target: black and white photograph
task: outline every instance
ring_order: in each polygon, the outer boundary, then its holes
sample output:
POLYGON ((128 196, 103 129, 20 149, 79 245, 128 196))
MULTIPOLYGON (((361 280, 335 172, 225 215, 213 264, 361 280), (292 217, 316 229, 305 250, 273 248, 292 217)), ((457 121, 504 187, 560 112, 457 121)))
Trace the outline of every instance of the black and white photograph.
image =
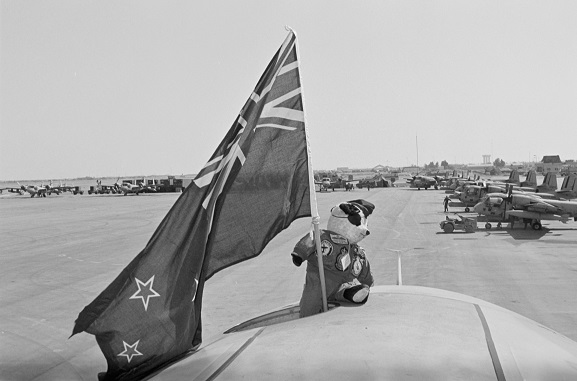
POLYGON ((304 1, 0 0, 0 381, 359 380, 577 380, 577 2, 565 0, 432 0, 304 1))

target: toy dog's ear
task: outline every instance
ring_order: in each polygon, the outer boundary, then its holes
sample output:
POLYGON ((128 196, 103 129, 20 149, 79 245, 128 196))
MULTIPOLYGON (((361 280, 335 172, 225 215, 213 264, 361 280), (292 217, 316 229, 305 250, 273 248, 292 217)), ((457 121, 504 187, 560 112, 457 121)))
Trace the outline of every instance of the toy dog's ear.
POLYGON ((366 218, 367 217, 374 211, 375 207, 375 205, 367 201, 360 199, 358 200, 347 201, 352 204, 353 204, 358 207, 362 211, 366 218))
POLYGON ((359 208, 349 202, 344 202, 339 205, 339 208, 346 214, 350 216, 350 215, 354 215, 359 214, 359 208))
POLYGON ((360 226, 362 220, 361 217, 360 213, 363 213, 362 212, 358 205, 351 203, 347 202, 339 204, 339 208, 347 215, 347 218, 351 224, 352 224, 356 226, 360 226))

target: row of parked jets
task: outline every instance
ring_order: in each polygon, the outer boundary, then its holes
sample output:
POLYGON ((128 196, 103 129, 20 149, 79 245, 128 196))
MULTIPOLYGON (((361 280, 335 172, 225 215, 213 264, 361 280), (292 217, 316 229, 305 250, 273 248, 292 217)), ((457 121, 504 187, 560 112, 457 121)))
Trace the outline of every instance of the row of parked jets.
POLYGON ((516 221, 520 221, 536 230, 542 230, 542 220, 557 220, 565 223, 571 219, 577 222, 577 201, 571 201, 577 198, 577 175, 573 174, 565 176, 561 188, 557 190, 557 176, 553 173, 547 173, 544 178, 542 184, 537 184, 535 171, 528 172, 525 182, 519 182, 519 173, 514 170, 506 181, 488 181, 477 179, 462 179, 449 180, 446 185, 450 200, 449 207, 465 207, 465 212, 469 212, 471 208, 481 216, 485 216, 486 220, 485 229, 491 229, 491 222, 496 222, 499 229, 502 223, 509 223, 513 226, 516 221))
MULTIPOLYGON (((32 197, 45 197, 54 194, 59 195, 65 192, 70 192, 74 194, 83 194, 83 192, 79 186, 62 184, 57 186, 53 185, 51 181, 48 185, 23 185, 18 182, 19 187, 14 187, 0 188, 0 194, 4 191, 12 193, 16 193, 23 195, 27 193, 32 197)), ((98 179, 93 193, 117 193, 126 195, 131 194, 138 194, 143 193, 156 192, 156 188, 153 186, 149 186, 141 183, 139 184, 134 184, 127 182, 118 183, 119 179, 112 185, 102 185, 98 179)))

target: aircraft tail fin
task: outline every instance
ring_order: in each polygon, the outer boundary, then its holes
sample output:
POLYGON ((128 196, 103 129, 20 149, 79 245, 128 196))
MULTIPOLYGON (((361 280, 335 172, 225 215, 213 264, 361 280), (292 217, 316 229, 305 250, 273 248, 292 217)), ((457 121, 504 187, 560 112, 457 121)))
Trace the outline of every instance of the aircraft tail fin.
POLYGON ((570 175, 566 176, 561 187, 560 191, 577 191, 577 175, 575 174, 568 174, 570 175))
POLYGON ((547 172, 545 176, 543 181, 543 185, 547 186, 551 189, 556 190, 557 188, 557 181, 556 174, 553 172, 547 172))
POLYGON ((539 184, 537 184, 537 179, 535 170, 531 170, 527 173, 527 177, 525 181, 525 182, 522 183, 522 186, 530 186, 535 187, 539 184))
POLYGON ((520 182, 519 175, 518 171, 515 169, 511 171, 508 181, 510 183, 518 183, 520 182))

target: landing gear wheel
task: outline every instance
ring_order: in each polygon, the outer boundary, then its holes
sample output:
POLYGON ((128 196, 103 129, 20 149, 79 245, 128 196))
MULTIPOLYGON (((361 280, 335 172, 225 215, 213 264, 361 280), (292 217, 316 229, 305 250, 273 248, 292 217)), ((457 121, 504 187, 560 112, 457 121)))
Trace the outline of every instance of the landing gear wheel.
POLYGON ((501 222, 500 221, 497 225, 497 228, 500 229, 502 228, 501 222))
POLYGON ((470 211, 469 207, 466 207, 465 210, 466 214, 467 213, 470 211))
POLYGON ((488 230, 490 230, 492 226, 491 224, 487 222, 485 225, 485 229, 488 230))
POLYGON ((536 230, 541 230, 542 228, 542 227, 541 223, 537 221, 538 222, 533 222, 531 226, 532 226, 532 229, 538 231, 536 230))

